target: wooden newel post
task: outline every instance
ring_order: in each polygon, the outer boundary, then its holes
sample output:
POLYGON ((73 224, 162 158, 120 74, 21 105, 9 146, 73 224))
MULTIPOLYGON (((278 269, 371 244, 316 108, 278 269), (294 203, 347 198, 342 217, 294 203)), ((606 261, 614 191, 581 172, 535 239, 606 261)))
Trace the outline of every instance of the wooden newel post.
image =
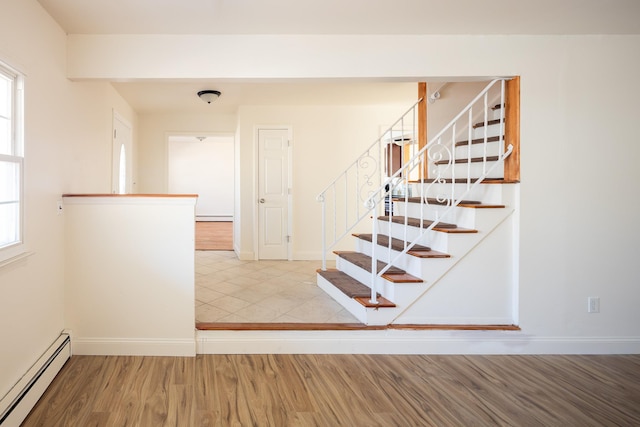
MULTIPOLYGON (((421 100, 418 105, 418 150, 420 150, 427 145, 427 82, 418 82, 418 98, 421 100)), ((428 165, 426 153, 425 154, 425 161, 424 161, 421 179, 428 179, 428 165)))
POLYGON ((514 183, 520 182, 520 77, 516 76, 506 82, 505 93, 505 147, 510 144, 513 146, 513 150, 509 157, 506 158, 504 165, 504 181, 514 183))

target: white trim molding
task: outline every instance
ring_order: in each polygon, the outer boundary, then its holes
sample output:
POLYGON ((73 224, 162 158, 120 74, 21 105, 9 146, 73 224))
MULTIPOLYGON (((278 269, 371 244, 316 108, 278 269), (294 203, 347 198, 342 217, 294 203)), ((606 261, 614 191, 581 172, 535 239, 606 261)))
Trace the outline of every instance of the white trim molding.
POLYGON ((119 355, 142 356, 171 356, 194 357, 196 354, 196 344, 194 339, 188 338, 181 339, 143 338, 78 338, 74 337, 72 344, 73 355, 119 355))
POLYGON ((196 335, 197 354, 487 354, 517 355, 522 354, 640 354, 640 337, 537 337, 518 331, 452 331, 367 330, 363 331, 198 331, 196 335))

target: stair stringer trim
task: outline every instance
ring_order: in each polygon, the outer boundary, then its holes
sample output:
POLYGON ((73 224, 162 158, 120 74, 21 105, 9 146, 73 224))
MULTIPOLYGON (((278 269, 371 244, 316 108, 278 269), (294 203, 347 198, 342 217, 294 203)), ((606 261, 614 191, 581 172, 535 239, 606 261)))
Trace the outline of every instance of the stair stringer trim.
MULTIPOLYGON (((408 305, 397 305, 401 310, 391 323, 397 324, 513 324, 517 322, 516 304, 517 286, 517 277, 512 273, 517 270, 517 253, 514 249, 516 242, 513 235, 516 222, 515 209, 500 221, 488 232, 467 252, 463 256, 457 257, 455 261, 435 280, 422 289, 422 293, 411 301, 408 305), (509 310, 504 310, 500 315, 486 316, 463 316, 435 317, 431 315, 413 316, 403 318, 406 314, 410 313, 426 299, 428 300, 427 305, 432 302, 434 290, 444 289, 440 286, 446 286, 446 291, 452 291, 452 283, 444 283, 451 278, 452 273, 459 272, 463 265, 485 248, 494 254, 492 249, 487 249, 487 243, 494 243, 490 240, 497 236, 498 231, 509 234, 501 239, 508 238, 511 242, 511 247, 505 249, 505 253, 511 253, 510 265, 500 264, 501 270, 490 268, 479 274, 474 274, 467 284, 472 281, 476 283, 497 272, 505 276, 504 281, 501 286, 508 288, 510 294, 495 296, 504 299, 509 306, 509 310)), ((502 259, 501 254, 495 254, 496 258, 502 259)), ((481 304, 480 300, 474 302, 481 304)), ((457 295, 456 301, 461 296, 457 295)))
MULTIPOLYGON (((514 216, 516 209, 509 209, 509 211, 487 230, 481 229, 482 233, 473 235, 477 240, 469 246, 467 250, 462 253, 454 253, 451 258, 439 259, 425 259, 420 261, 424 263, 430 263, 434 262, 443 263, 448 265, 441 266, 441 270, 434 277, 427 274, 422 275, 424 282, 416 287, 415 284, 408 286, 405 284, 393 284, 395 289, 393 296, 389 295, 382 295, 392 300, 396 304, 396 308, 386 308, 378 310, 368 310, 368 317, 363 323, 371 325, 377 325, 392 324, 401 316, 418 302, 422 298, 453 269, 464 259, 470 254, 478 249, 487 238, 492 235, 494 231, 509 219, 514 216)), ((470 238, 472 235, 460 235, 456 237, 470 238)), ((405 258, 412 256, 405 254, 405 258)))

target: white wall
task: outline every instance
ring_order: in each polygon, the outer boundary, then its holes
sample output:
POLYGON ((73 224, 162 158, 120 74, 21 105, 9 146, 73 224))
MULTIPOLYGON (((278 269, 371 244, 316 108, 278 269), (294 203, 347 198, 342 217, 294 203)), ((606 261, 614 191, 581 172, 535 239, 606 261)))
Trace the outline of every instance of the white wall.
POLYGON ((197 194, 196 216, 198 220, 212 220, 229 221, 233 220, 234 206, 234 137, 219 137, 211 136, 201 141, 193 137, 170 137, 168 145, 169 168, 168 166, 169 183, 168 192, 172 194, 197 194))
MULTIPOLYGON (((168 193, 168 160, 167 155, 168 149, 167 142, 170 135, 223 134, 233 135, 236 131, 236 115, 213 115, 209 113, 177 113, 147 113, 139 115, 138 148, 138 193, 168 193)), ((201 107, 205 108, 207 105, 203 103, 201 107)))
MULTIPOLYGON (((346 168, 361 152, 378 138, 381 127, 394 122, 411 104, 406 105, 294 107, 282 106, 247 106, 239 108, 240 180, 239 184, 242 197, 240 211, 242 220, 239 232, 239 254, 242 258, 251 259, 255 258, 254 239, 255 231, 254 214, 257 198, 256 166, 257 162, 256 130, 262 125, 270 126, 277 125, 291 126, 293 133, 292 150, 293 214, 292 247, 293 259, 321 259, 321 235, 320 231, 321 209, 316 197, 328 183, 346 168)), ((347 247, 353 247, 351 242, 347 242, 347 247)))
POLYGON ((26 73, 25 92, 25 224, 27 243, 34 254, 25 260, 0 268, 0 333, 0 397, 5 394, 65 328, 64 315, 64 216, 57 216, 56 201, 61 199, 61 194, 68 191, 108 192, 110 188, 111 143, 110 136, 112 109, 116 108, 134 123, 135 117, 124 101, 115 94, 108 83, 72 83, 66 77, 66 35, 35 1, 7 0, 2 2, 0 17, 0 58, 26 73))
MULTIPOLYGON (((427 104, 427 116, 428 142, 440 131, 464 108, 473 100, 475 96, 483 90, 488 83, 489 82, 453 82, 449 83, 440 90, 441 96, 436 102, 427 104)), ((428 83, 428 95, 442 86, 442 83, 428 83)), ((493 85, 497 90, 499 85, 493 85)))
POLYGON ((72 343, 75 354, 118 354, 195 355, 194 331, 195 327, 194 295, 195 229, 194 219, 196 198, 190 197, 115 197, 65 197, 65 261, 66 273, 65 296, 66 302, 65 325, 73 331, 72 343))
MULTIPOLYGON (((637 348, 640 337, 640 316, 636 307, 640 297, 634 247, 640 233, 637 212, 636 184, 640 179, 640 169, 636 167, 640 154, 635 123, 639 114, 640 76, 640 36, 470 36, 293 36, 72 36, 69 40, 69 77, 78 78, 99 76, 109 78, 197 78, 375 78, 427 80, 431 77, 521 75, 521 151, 520 326, 528 338, 560 342, 629 343, 637 348), (587 296, 601 297, 601 314, 586 313, 587 296), (214 50, 219 54, 214 58, 206 53, 214 50), (125 56, 133 61, 120 60, 125 56)), ((278 121, 292 122, 284 116, 278 121)))

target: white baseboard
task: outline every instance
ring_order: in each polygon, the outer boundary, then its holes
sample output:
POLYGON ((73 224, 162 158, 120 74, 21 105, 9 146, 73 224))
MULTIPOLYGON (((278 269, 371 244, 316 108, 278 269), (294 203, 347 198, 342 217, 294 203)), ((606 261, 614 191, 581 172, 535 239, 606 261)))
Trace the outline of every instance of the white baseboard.
POLYGON ((520 331, 426 331, 381 330, 377 331, 198 331, 196 335, 197 354, 453 354, 503 354, 507 355, 528 354, 640 354, 640 337, 533 337, 520 331))
POLYGON ((209 216, 203 215, 205 216, 196 216, 196 221, 199 222, 233 222, 233 216, 209 216))
POLYGON ((73 353, 77 355, 121 355, 144 356, 182 356, 193 357, 196 353, 196 347, 194 339, 158 339, 136 338, 80 338, 74 337, 73 346, 73 353))
POLYGON ((34 364, 0 401, 0 425, 7 427, 19 426, 24 420, 66 362, 71 356, 71 344, 69 335, 61 334, 34 364))
POLYGON ((243 252, 239 251, 237 247, 234 246, 234 251, 239 260, 248 261, 256 260, 255 259, 255 253, 251 251, 247 251, 243 252))

